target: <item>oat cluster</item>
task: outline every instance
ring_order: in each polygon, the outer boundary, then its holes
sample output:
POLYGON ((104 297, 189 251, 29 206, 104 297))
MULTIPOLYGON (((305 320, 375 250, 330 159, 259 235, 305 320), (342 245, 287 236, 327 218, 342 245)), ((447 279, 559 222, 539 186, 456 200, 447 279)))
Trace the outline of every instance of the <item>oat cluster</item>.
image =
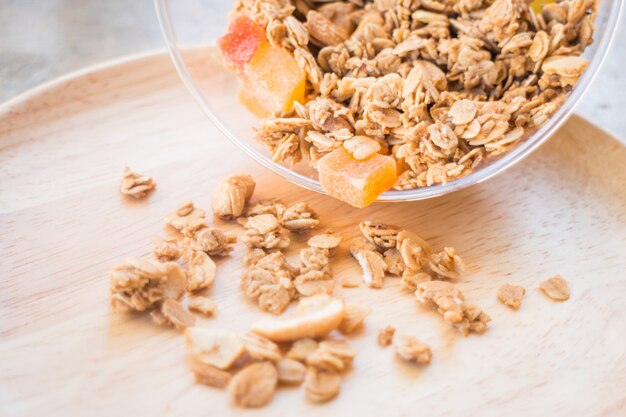
POLYGON ((266 24, 269 41, 290 51, 307 76, 307 102, 296 104, 292 113, 278 114, 261 122, 255 138, 269 147, 275 161, 307 159, 314 168, 318 159, 341 145, 359 159, 377 152, 395 157, 402 172, 394 188, 404 190, 444 183, 467 175, 488 159, 509 151, 545 122, 560 106, 587 65, 587 60, 580 55, 592 41, 597 0, 561 0, 541 6, 541 12, 537 14, 526 0, 372 0, 327 1, 323 0, 237 0, 235 11, 247 13, 261 24, 266 24))
POLYGON ((156 184, 152 177, 142 175, 134 171, 127 167, 125 167, 124 172, 120 186, 120 190, 121 194, 129 196, 138 199, 144 198, 156 189, 156 184))

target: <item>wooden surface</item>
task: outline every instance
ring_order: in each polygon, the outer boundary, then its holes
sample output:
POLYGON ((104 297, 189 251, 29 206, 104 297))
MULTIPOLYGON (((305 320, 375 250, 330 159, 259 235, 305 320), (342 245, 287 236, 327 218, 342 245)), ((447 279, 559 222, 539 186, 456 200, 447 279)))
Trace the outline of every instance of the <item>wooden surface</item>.
MULTIPOLYGON (((528 159, 488 182, 448 196, 415 203, 377 204, 362 211, 298 188, 265 171, 227 142, 201 113, 182 86, 166 55, 153 55, 86 72, 46 86, 0 109, 0 412, 8 416, 88 416, 227 415, 232 413, 276 416, 324 414, 334 416, 626 416, 626 149, 601 131, 574 116, 558 134, 528 159), (196 385, 184 364, 185 349, 179 332, 154 326, 146 316, 114 314, 109 307, 107 270, 129 255, 150 255, 152 234, 164 233, 163 216, 187 198, 208 209, 216 180, 235 171, 249 171, 258 180, 256 198, 278 197, 289 203, 305 199, 319 212, 323 227, 332 227, 348 240, 358 234, 356 223, 369 218, 401 225, 428 239, 436 247, 455 246, 467 264, 467 272, 458 284, 469 301, 483 307, 494 319, 486 334, 464 338, 400 289, 398 279, 388 278, 382 290, 338 288, 335 294, 373 307, 365 329, 351 339, 359 354, 342 383, 342 393, 335 401, 318 406, 306 403, 302 389, 280 389, 269 407, 254 411, 233 410, 226 392, 196 385), (432 365, 423 368, 406 365, 395 358, 392 349, 380 349, 375 340, 378 329, 390 324, 431 344, 434 354, 432 365), (124 164, 155 177, 159 188, 147 201, 128 201, 117 193, 124 164), (539 281, 559 272, 571 283, 572 299, 563 303, 550 302, 537 289, 539 281), (520 311, 513 311, 496 302, 496 289, 505 282, 524 285, 528 290, 520 311)), ((201 324, 245 331, 251 321, 263 315, 237 289, 244 248, 239 243, 232 256, 218 261, 218 274, 211 294, 218 303, 218 316, 201 324)), ((332 264, 337 279, 359 273, 344 244, 332 264)))

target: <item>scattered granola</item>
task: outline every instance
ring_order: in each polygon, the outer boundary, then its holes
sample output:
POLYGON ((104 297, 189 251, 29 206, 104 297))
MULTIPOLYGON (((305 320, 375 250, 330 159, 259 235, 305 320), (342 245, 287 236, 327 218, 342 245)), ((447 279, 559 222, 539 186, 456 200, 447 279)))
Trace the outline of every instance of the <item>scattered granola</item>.
POLYGON ((278 383, 278 373, 275 366, 270 362, 262 362, 252 363, 239 372, 232 378, 230 386, 230 394, 234 404, 243 407, 260 407, 266 405, 271 399, 278 383))
POLYGON ((371 308, 360 304, 353 304, 345 303, 344 317, 338 328, 340 332, 344 334, 348 334, 352 333, 362 327, 365 319, 369 314, 371 312, 371 308))
POLYGON ((560 301, 564 301, 569 299, 570 295, 570 290, 568 285, 564 278, 560 275, 556 275, 542 282, 541 282, 539 287, 547 296, 553 300, 560 301))
POLYGON ((211 298, 203 296, 193 295, 188 298, 188 307, 190 311, 198 312, 205 316, 210 317, 214 316, 216 312, 217 308, 215 302, 211 298))
POLYGON ((279 360, 282 356, 280 349, 275 343, 268 339, 252 332, 248 332, 239 336, 246 350, 250 357, 256 360, 266 360, 275 361, 279 360))
POLYGON ((154 247, 153 251, 155 258, 162 262, 166 262, 175 261, 179 259, 181 255, 181 251, 176 240, 172 238, 166 239, 160 236, 156 235, 152 238, 154 247))
POLYGON ((318 294, 330 294, 334 291, 335 284, 330 267, 327 250, 310 247, 301 250, 300 255, 301 263, 299 275, 294 280, 295 287, 299 294, 306 297, 318 294))
POLYGON ((190 201, 186 201, 175 211, 168 214, 165 219, 165 222, 176 230, 181 231, 189 228, 190 225, 193 224, 199 220, 204 220, 206 215, 206 211, 195 208, 194 204, 190 201))
POLYGON ((402 277, 402 282, 403 286, 413 293, 415 292, 419 283, 432 280, 432 277, 427 273, 420 270, 416 270, 408 268, 403 271, 402 277))
POLYGON ((301 384, 304 380, 306 374, 307 368, 300 361, 288 358, 282 358, 277 361, 275 365, 278 373, 278 379, 281 383, 294 385, 301 384))
POLYGON ((455 248, 447 247, 442 251, 431 255, 428 265, 433 272, 443 278, 454 279, 458 279, 464 270, 464 264, 461 258, 456 253, 455 248))
POLYGON ((413 336, 403 336, 405 335, 395 337, 393 343, 395 347, 396 354, 407 362, 414 362, 418 364, 427 364, 431 363, 432 353, 430 346, 413 336))
POLYGON ((288 263, 283 253, 279 252, 274 252, 263 256, 259 259, 246 270, 240 281, 240 286, 243 292, 250 298, 257 300, 259 307, 263 310, 276 314, 282 313, 295 295, 296 291, 292 280, 299 271, 288 263))
POLYGON ((306 364, 312 366, 322 369, 333 370, 341 372, 351 365, 352 361, 356 355, 356 353, 352 347, 345 340, 329 339, 319 343, 316 350, 312 354, 307 357, 306 364))
POLYGON ((173 299, 168 299, 163 302, 160 309, 161 315, 165 318, 167 323, 174 325, 178 329, 182 329, 193 326, 195 323, 196 317, 191 313, 179 302, 173 299))
POLYGON ((292 344, 291 349, 287 352, 286 357, 292 359, 300 361, 305 362, 312 353, 316 351, 318 346, 318 342, 311 338, 303 338, 297 340, 292 344))
POLYGON ((389 274, 397 276, 401 276, 405 270, 406 266, 402 256, 399 250, 395 248, 391 248, 386 250, 383 254, 384 260, 387 266, 386 269, 389 274))
POLYGON ((504 304, 516 310, 520 308, 522 299, 526 292, 524 287, 515 285, 505 284, 499 288, 497 295, 498 300, 504 304))
POLYGON ((153 192, 156 187, 156 183, 153 181, 152 177, 144 176, 133 171, 129 168, 125 167, 120 189, 121 193, 137 199, 143 198, 152 192, 153 192))
POLYGON ((242 237, 242 241, 251 248, 274 249, 282 249, 289 246, 290 240, 287 234, 287 230, 281 226, 277 218, 271 214, 260 214, 248 218, 242 223, 246 229, 242 237))
POLYGON ((323 233, 313 236, 307 241, 308 246, 315 248, 328 250, 330 254, 333 254, 332 250, 338 247, 342 241, 342 237, 332 231, 332 230, 328 230, 323 233))
POLYGON ((250 175, 244 174, 236 174, 228 177, 219 182, 215 191, 212 202, 212 209, 215 216, 225 219, 231 219, 239 217, 243 212, 247 203, 253 194, 256 184, 250 175))
POLYGON ((109 274, 110 284, 111 302, 114 309, 119 312, 138 311, 144 311, 157 305, 168 298, 179 299, 185 290, 186 280, 185 274, 177 263, 171 262, 162 263, 144 258, 128 258, 126 262, 115 266, 109 274))
POLYGON ((214 262, 205 252, 199 251, 193 251, 189 254, 188 261, 187 290, 191 292, 196 291, 210 287, 213 283, 216 272, 216 266, 214 262))
POLYGON ((203 220, 189 226, 182 231, 186 236, 184 240, 184 246, 188 249, 195 251, 202 251, 212 256, 226 256, 233 250, 232 243, 236 242, 236 238, 227 234, 218 228, 211 227, 203 220))
POLYGON ((308 231, 316 227, 319 223, 317 213, 310 208, 306 202, 298 202, 286 209, 280 217, 280 223, 288 230, 299 233, 308 231))
POLYGON ((415 294, 418 300, 425 305, 438 310, 443 316, 444 320, 453 325, 466 337, 470 332, 482 333, 487 329, 487 323, 492 319, 478 307, 474 305, 469 305, 465 304, 463 295, 455 286, 448 282, 444 281, 428 281, 418 284, 415 294))
POLYGON ((245 352, 245 348, 238 334, 231 331, 200 327, 188 327, 185 332, 185 340, 190 354, 193 358, 201 363, 225 370, 231 367, 245 352))
POLYGON ((377 340, 380 346, 385 347, 390 345, 393 341, 394 335, 396 330, 395 327, 391 326, 386 326, 385 328, 380 331, 378 335, 377 340))
POLYGON ((368 242, 361 238, 357 238, 352 240, 350 247, 350 252, 358 262, 363 272, 363 279, 367 286, 371 288, 382 288, 384 278, 387 265, 382 255, 376 251, 376 247, 368 242))

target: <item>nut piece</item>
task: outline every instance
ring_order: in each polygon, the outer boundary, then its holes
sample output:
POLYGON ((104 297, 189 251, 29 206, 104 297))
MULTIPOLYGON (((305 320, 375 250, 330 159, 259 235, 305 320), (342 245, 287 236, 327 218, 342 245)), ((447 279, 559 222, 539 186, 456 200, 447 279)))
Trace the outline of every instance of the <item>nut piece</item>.
POLYGON ((428 265, 433 272, 444 278, 454 279, 458 279, 464 270, 464 264, 461 258, 456 253, 455 249, 450 247, 445 247, 443 251, 433 254, 428 265))
POLYGON ((239 217, 243 212, 247 203, 253 194, 256 184, 250 175, 244 174, 235 174, 224 179, 218 184, 213 197, 212 204, 212 208, 214 215, 223 219, 231 219, 239 217))
POLYGON ((208 297, 195 295, 190 295, 188 302, 188 306, 189 310, 197 312, 202 314, 208 317, 214 316, 217 308, 215 303, 212 299, 208 297))
POLYGON ((305 362, 309 356, 317 350, 318 344, 314 339, 308 338, 304 338, 295 341, 292 346, 290 350, 287 352, 286 357, 292 359, 300 361, 305 362))
POLYGON ((270 362, 265 361, 251 364, 247 366, 233 377, 230 386, 230 393, 232 401, 239 406, 249 408, 254 408, 264 406, 271 400, 278 382, 278 373, 274 365, 270 362))
POLYGON ((301 384, 304 380, 306 373, 307 369, 305 365, 300 362, 296 360, 287 358, 283 358, 276 362, 276 367, 278 374, 278 381, 287 384, 301 384))
POLYGON ((305 202, 298 202, 287 208, 280 217, 280 223, 287 229, 293 232, 300 233, 308 231, 316 227, 319 223, 318 216, 316 212, 305 202))
POLYGON ((568 300, 570 296, 570 292, 569 287, 567 283, 564 278, 560 275, 556 275, 542 282, 541 281, 539 288, 550 298, 557 301, 563 301, 568 300))
POLYGON ((195 324, 196 317, 185 308, 182 304, 175 300, 171 299, 166 299, 161 307, 161 311, 162 315, 166 318, 168 322, 172 324, 178 329, 190 327, 195 324))
POLYGON ((154 306, 168 298, 177 299, 182 295, 185 289, 186 279, 185 274, 177 263, 173 262, 161 263, 155 260, 140 258, 128 258, 126 262, 115 266, 109 274, 110 284, 111 302, 114 309, 119 312, 143 311, 154 306))
POLYGON ((362 327, 364 321, 371 311, 371 308, 364 305, 358 304, 345 304, 344 317, 338 328, 341 333, 345 334, 349 334, 362 327))
POLYGON ((223 370, 227 369, 242 356, 245 351, 244 346, 236 332, 231 331, 199 327, 188 327, 185 332, 185 341, 192 357, 203 364, 210 365, 223 370))
POLYGON ((340 390, 341 377, 335 370, 321 369, 311 366, 310 366, 307 371, 304 383, 304 386, 308 399, 317 402, 325 402, 337 396, 340 390))
POLYGON ((253 359, 260 360, 265 360, 276 361, 281 359, 282 355, 278 345, 266 338, 251 332, 240 335, 240 339, 244 345, 247 352, 253 359))
POLYGON ((335 24, 318 12, 310 9, 307 14, 307 20, 305 24, 310 36, 314 39, 311 40, 319 46, 336 45, 346 40, 349 34, 342 27, 335 24))
POLYGON ((379 332, 377 339, 378 343, 383 347, 389 346, 393 341, 394 335, 396 330, 395 327, 391 326, 387 326, 379 332))
POLYGON ((520 286, 505 284, 499 288, 497 295, 498 300, 504 304, 516 310, 521 306, 522 297, 525 295, 525 288, 520 286))
POLYGON ((216 272, 216 266, 214 262, 205 252, 197 251, 192 251, 189 257, 188 266, 188 273, 187 290, 191 292, 210 287, 214 280, 216 272))
POLYGON ((229 372, 218 369, 210 365, 208 365, 191 358, 188 363, 189 368, 194 374, 197 383, 217 388, 225 388, 228 384, 231 378, 231 376, 229 372))
POLYGON ((183 231, 199 220, 204 220, 206 215, 205 211, 194 207, 194 204, 190 201, 186 201, 174 212, 167 214, 164 222, 179 231, 183 231))
POLYGON ((162 262, 176 261, 181 255, 181 251, 176 240, 171 238, 165 239, 161 236, 155 235, 152 239, 154 247, 153 251, 155 258, 162 262))
POLYGON ((292 341, 306 337, 313 338, 323 337, 331 331, 337 328, 344 315, 344 304, 342 300, 334 298, 324 294, 314 296, 301 299, 295 314, 284 318, 266 319, 253 323, 251 329, 255 332, 272 340, 278 342, 283 342, 292 341))
POLYGON ((409 362, 414 362, 420 364, 427 364, 431 362, 432 354, 430 346, 413 336, 400 336, 395 338, 394 343, 393 341, 396 350, 396 354, 406 361, 409 362))
POLYGON ((347 140, 343 141, 343 147, 357 160, 362 160, 367 158, 381 150, 381 146, 379 142, 367 136, 359 136, 357 135, 347 140))
POLYGON ((137 199, 145 197, 156 188, 156 184, 150 176, 144 176, 133 171, 129 168, 125 167, 122 181, 120 187, 120 191, 122 194, 130 196, 137 199))

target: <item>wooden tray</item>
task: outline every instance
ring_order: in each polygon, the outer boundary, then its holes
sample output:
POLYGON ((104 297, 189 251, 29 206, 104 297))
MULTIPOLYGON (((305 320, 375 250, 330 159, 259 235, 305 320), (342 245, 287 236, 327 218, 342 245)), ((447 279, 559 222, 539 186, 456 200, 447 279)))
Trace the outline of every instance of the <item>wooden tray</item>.
MULTIPOLYGON (((414 203, 380 204, 361 210, 293 186, 257 165, 225 139, 204 116, 180 83, 166 54, 152 54, 93 68, 47 84, 4 105, 0 110, 0 410, 3 415, 121 416, 253 414, 257 415, 414 416, 626 416, 626 149, 606 134, 575 116, 535 154, 495 179, 445 197, 414 203), (164 232, 163 216, 188 198, 208 209, 217 179, 236 171, 250 172, 259 181, 255 199, 277 197, 289 202, 305 199, 319 212, 324 227, 332 227, 348 240, 358 234, 356 223, 371 218, 404 226, 432 242, 436 247, 455 246, 466 262, 468 271, 458 284, 469 301, 482 306, 494 319, 485 335, 462 337, 400 288, 398 279, 388 278, 382 290, 338 288, 335 294, 373 307, 365 329, 350 340, 359 352, 336 400, 319 406, 306 402, 302 388, 280 389, 269 407, 253 411, 233 410, 226 392, 194 384, 184 364, 185 348, 179 331, 156 327, 147 316, 114 314, 109 307, 107 272, 128 255, 150 255, 150 236, 164 232), (429 367, 408 366, 395 358, 392 348, 382 349, 376 343, 376 333, 389 323, 432 344, 434 359, 429 367), (128 201, 118 194, 119 181, 125 164, 156 179, 159 189, 146 201, 128 201), (539 281, 560 272, 571 284, 572 298, 563 304, 550 301, 537 290, 539 281), (505 282, 522 284, 528 289, 521 311, 513 311, 496 302, 496 290, 505 282)), ((241 294, 238 285, 244 247, 240 243, 232 256, 218 261, 218 277, 211 293, 220 308, 217 317, 202 324, 242 330, 263 314, 241 294)), ((344 245, 332 264, 337 280, 360 271, 344 245)))

